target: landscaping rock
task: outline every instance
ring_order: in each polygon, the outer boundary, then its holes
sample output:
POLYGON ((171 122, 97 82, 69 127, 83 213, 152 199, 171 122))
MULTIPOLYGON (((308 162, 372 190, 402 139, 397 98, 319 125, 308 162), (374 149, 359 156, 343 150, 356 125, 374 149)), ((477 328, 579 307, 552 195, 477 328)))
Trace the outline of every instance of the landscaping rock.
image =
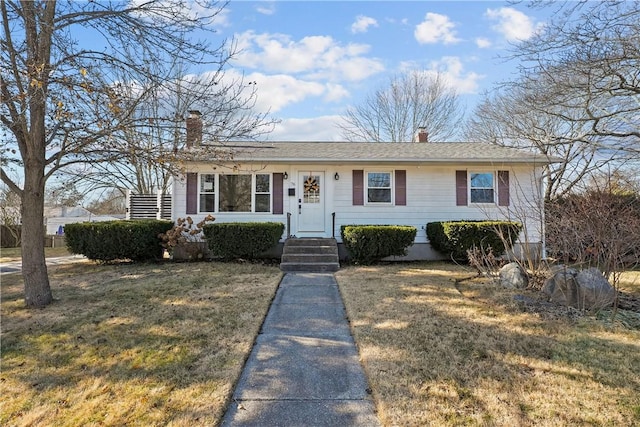
POLYGON ((555 303, 580 309, 590 310, 603 308, 612 305, 615 299, 615 290, 597 268, 593 268, 579 272, 571 268, 566 268, 556 272, 553 276, 546 281, 542 291, 549 296, 550 300, 555 303))
POLYGON ((505 288, 510 288, 523 289, 528 286, 528 276, 526 273, 518 263, 512 262, 502 267, 499 272, 499 278, 501 286, 505 288))
POLYGON ((577 275, 576 279, 582 292, 582 297, 586 308, 593 308, 597 309, 611 306, 615 302, 616 292, 615 290, 601 272, 596 268, 591 268, 589 269, 580 271, 577 275))
POLYGON ((571 306, 578 301, 578 282, 576 281, 576 277, 579 271, 572 268, 564 268, 555 272, 544 284, 541 291, 549 296, 549 300, 554 303, 569 306, 571 306))

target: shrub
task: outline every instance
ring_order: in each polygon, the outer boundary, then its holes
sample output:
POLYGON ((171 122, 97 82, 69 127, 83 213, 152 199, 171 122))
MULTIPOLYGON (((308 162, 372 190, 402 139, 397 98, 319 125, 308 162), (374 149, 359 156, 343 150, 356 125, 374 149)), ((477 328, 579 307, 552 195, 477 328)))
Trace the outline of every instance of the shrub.
POLYGON ((208 224, 204 225, 203 230, 207 240, 209 248, 214 256, 226 259, 235 259, 239 258, 250 259, 256 258, 261 254, 275 246, 280 239, 284 230, 284 224, 273 222, 246 222, 244 223, 230 223, 208 224))
POLYGON ((608 278, 611 273, 622 270, 640 263, 640 195, 608 188, 603 190, 597 188, 580 194, 569 194, 545 204, 546 228, 546 242, 549 255, 560 259, 565 263, 581 263, 598 266, 608 278))
POLYGON ((215 218, 211 215, 207 215, 203 220, 198 223, 194 223, 193 219, 189 216, 185 218, 178 218, 175 225, 165 233, 158 234, 161 241, 161 245, 169 251, 174 257, 182 255, 185 259, 192 260, 197 260, 205 258, 206 244, 202 238, 202 232, 205 224, 215 221, 215 218))
POLYGON ((511 248, 522 228, 521 223, 506 221, 445 221, 428 223, 426 229, 427 235, 431 245, 435 250, 457 261, 468 261, 468 251, 478 247, 484 250, 491 249, 493 255, 499 257, 503 255, 507 248, 511 248))
POLYGON ((370 264, 379 261, 388 256, 404 256, 407 252, 407 248, 413 244, 417 231, 415 227, 409 226, 375 225, 349 225, 341 227, 341 232, 342 240, 349 254, 352 261, 359 264, 370 264))
POLYGON ((162 220, 120 220, 116 221, 74 223, 65 225, 65 236, 67 246, 70 252, 83 255, 90 259, 106 262, 123 259, 129 259, 135 261, 147 261, 162 258, 163 248, 158 235, 166 232, 173 227, 173 222, 162 220))

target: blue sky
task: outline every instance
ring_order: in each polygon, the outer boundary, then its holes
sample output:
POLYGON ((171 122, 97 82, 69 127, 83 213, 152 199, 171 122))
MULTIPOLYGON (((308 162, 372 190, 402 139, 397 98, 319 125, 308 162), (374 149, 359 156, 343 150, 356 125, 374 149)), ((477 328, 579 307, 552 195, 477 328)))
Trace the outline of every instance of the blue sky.
POLYGON ((243 72, 248 81, 256 81, 258 90, 258 110, 268 110, 283 122, 265 140, 341 140, 340 132, 335 123, 348 106, 360 103, 366 96, 387 83, 390 77, 407 70, 441 71, 457 90, 470 113, 481 92, 492 88, 495 83, 508 77, 515 69, 515 64, 504 60, 510 44, 529 37, 545 24, 540 11, 535 14, 524 6, 494 1, 261 1, 231 1, 215 23, 221 37, 235 37, 242 52, 232 63, 228 72, 231 77, 243 72))

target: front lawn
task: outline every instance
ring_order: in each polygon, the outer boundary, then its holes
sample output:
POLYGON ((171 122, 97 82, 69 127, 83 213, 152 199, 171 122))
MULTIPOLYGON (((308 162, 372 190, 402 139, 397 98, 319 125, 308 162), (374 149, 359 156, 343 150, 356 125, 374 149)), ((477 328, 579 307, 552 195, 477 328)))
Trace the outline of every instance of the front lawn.
MULTIPOLYGON (((21 275, 3 275, 1 297, 2 367, 0 375, 0 425, 142 425, 217 426, 282 275, 276 266, 229 263, 185 263, 102 265, 87 263, 49 267, 55 302, 43 310, 24 309, 21 275)), ((534 426, 606 425, 627 426, 640 424, 640 330, 635 322, 640 313, 621 310, 611 322, 611 311, 592 314, 538 304, 525 304, 485 280, 455 281, 469 276, 471 271, 446 263, 400 263, 366 267, 345 267, 336 275, 383 426, 461 425, 534 426)), ((640 298, 640 272, 626 274, 620 286, 626 293, 640 298)), ((533 293, 524 290, 521 295, 535 300, 533 293)))
POLYGON ((280 280, 281 274, 277 267, 247 264, 197 263, 177 263, 134 265, 101 265, 82 263, 49 268, 55 302, 43 310, 24 309, 21 275, 3 275, 1 286, 2 368, 0 378, 0 425, 35 425, 76 426, 81 425, 210 426, 218 424, 280 280))
MULTIPOLYGON (((514 291, 503 291, 485 280, 454 281, 474 273, 461 267, 444 263, 411 263, 361 267, 347 267, 336 273, 358 348, 369 379, 382 423, 386 426, 470 425, 481 426, 556 426, 601 425, 629 426, 640 425, 640 332, 632 321, 640 319, 640 313, 626 312, 611 320, 611 312, 592 315, 542 304, 529 306, 513 299, 514 291)), ((620 286, 627 292, 640 296, 640 273, 629 273, 620 286)), ((525 296, 534 300, 533 292, 519 292, 525 296)))

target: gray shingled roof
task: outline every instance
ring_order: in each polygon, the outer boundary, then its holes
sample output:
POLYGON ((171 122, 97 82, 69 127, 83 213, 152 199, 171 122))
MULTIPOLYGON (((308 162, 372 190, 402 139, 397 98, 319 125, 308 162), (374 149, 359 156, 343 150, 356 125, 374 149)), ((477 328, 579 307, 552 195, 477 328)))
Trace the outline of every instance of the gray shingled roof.
POLYGON ((396 163, 460 163, 483 162, 510 163, 548 163, 552 161, 544 156, 523 150, 476 142, 430 143, 367 143, 345 142, 229 142, 218 145, 210 144, 194 148, 192 152, 194 161, 209 161, 218 160, 228 154, 234 161, 257 162, 308 163, 312 162, 333 163, 385 162, 396 163))

